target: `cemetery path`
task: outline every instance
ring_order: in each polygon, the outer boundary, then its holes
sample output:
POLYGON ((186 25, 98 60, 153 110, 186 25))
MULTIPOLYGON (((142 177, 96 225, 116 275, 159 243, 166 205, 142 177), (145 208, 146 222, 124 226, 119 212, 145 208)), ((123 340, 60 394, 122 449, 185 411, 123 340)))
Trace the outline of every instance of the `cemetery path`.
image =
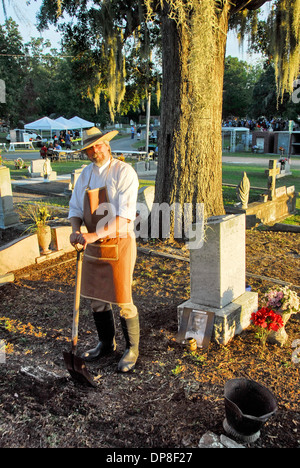
MULTIPOLYGON (((234 154, 232 155, 223 155, 222 160, 222 162, 226 163, 230 163, 243 165, 243 164, 247 165, 247 164, 251 165, 268 167, 270 158, 271 159, 279 159, 279 155, 271 154, 270 153, 269 158, 245 156, 243 155, 235 156, 234 154)), ((292 167, 295 169, 300 167, 300 158, 294 157, 292 155, 292 167)))
MULTIPOLYGON (((281 348, 268 344, 262 348, 251 326, 224 347, 212 342, 206 351, 189 352, 175 341, 177 329, 177 306, 189 297, 189 264, 185 261, 162 256, 148 255, 139 251, 134 278, 134 298, 139 310, 141 322, 141 347, 139 360, 134 372, 122 375, 116 372, 117 364, 123 351, 124 343, 117 314, 116 315, 118 352, 99 363, 88 364, 88 368, 97 380, 97 389, 84 388, 71 380, 64 366, 62 353, 70 347, 71 323, 75 276, 75 252, 55 260, 16 272, 15 281, 0 288, 1 311, 0 316, 0 339, 6 343, 6 364, 0 362, 0 447, 55 448, 65 447, 122 448, 195 448, 204 433, 211 431, 219 435, 223 433, 224 405, 223 393, 225 382, 231 378, 246 377, 262 383, 274 393, 278 403, 278 411, 261 430, 261 437, 248 448, 295 448, 300 446, 299 379, 299 367, 291 361, 292 341, 300 339, 299 315, 292 317, 286 327, 289 337, 288 343, 281 348)), ((259 292, 260 304, 264 292, 277 281, 285 281, 298 287, 294 290, 300 291, 299 263, 300 253, 298 234, 248 231, 246 237, 248 282, 254 290, 259 292)), ((81 305, 79 351, 94 345, 96 339, 88 302, 84 300, 81 305)), ((188 253, 177 244, 157 242, 139 244, 155 252, 187 257, 188 253)))

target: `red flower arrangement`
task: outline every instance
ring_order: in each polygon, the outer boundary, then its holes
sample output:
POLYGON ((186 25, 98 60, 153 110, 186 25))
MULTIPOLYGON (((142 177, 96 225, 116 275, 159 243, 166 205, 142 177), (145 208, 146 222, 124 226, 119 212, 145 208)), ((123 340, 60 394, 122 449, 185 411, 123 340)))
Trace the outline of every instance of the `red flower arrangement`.
POLYGON ((251 315, 251 320, 254 326, 258 327, 257 335, 265 345, 269 332, 273 331, 277 331, 285 325, 281 316, 281 315, 275 313, 273 310, 266 307, 263 307, 251 315))

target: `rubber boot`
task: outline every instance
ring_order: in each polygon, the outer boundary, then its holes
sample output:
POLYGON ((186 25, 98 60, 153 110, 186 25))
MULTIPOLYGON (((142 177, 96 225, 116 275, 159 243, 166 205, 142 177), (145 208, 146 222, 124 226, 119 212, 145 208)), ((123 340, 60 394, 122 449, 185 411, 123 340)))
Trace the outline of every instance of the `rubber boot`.
POLYGON ((115 332, 115 328, 113 314, 112 309, 107 311, 99 312, 93 312, 93 315, 96 327, 98 333, 99 341, 98 345, 93 349, 87 351, 82 355, 82 359, 88 362, 94 361, 104 356, 112 353, 116 349, 115 332))
POLYGON ((126 349, 118 365, 118 370, 121 372, 128 372, 134 368, 139 354, 139 342, 140 334, 139 317, 137 314, 135 317, 127 319, 121 317, 121 322, 122 328, 126 343, 126 349))

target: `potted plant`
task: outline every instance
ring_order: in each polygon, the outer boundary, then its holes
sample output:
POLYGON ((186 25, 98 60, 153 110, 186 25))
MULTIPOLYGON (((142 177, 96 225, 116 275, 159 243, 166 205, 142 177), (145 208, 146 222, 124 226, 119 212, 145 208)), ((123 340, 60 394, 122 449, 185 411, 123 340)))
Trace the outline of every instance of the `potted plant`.
POLYGON ((41 254, 45 255, 46 254, 52 252, 49 248, 51 241, 51 228, 48 223, 48 222, 51 217, 51 213, 47 207, 37 203, 23 206, 24 215, 30 218, 32 222, 27 229, 32 232, 37 232, 38 242, 41 249, 41 254))

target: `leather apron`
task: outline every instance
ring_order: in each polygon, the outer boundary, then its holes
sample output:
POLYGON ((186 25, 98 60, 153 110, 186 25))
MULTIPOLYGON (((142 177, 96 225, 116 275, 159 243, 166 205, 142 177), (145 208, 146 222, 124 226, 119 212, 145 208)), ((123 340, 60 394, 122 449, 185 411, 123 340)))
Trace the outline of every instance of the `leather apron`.
MULTIPOLYGON (((124 237, 120 236, 113 238, 106 238, 87 245, 84 253, 82 271, 81 295, 86 298, 121 305, 132 303, 132 292, 131 294, 133 270, 136 258, 136 243, 134 233, 129 231, 124 237)), ((86 227, 89 233, 96 232, 97 223, 105 216, 97 214, 97 210, 100 204, 109 202, 107 190, 106 186, 101 188, 93 189, 92 190, 87 187, 84 197, 84 208, 83 219, 86 227)))

